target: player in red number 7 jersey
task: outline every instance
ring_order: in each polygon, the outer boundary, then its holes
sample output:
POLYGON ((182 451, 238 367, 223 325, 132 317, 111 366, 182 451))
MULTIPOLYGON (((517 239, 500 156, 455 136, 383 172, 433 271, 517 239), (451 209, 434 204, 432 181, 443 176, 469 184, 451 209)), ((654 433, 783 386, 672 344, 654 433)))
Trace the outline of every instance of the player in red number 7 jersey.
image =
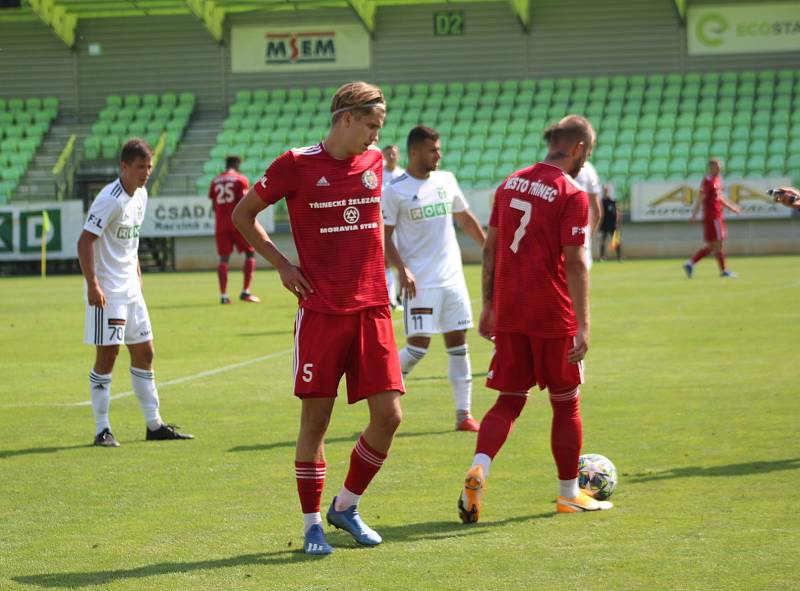
POLYGON ((464 523, 477 522, 491 462, 505 442, 513 425, 526 403, 528 390, 535 385, 548 389, 552 409, 551 448, 557 467, 559 483, 558 513, 610 509, 611 503, 595 500, 580 490, 578 484, 579 457, 582 444, 582 426, 579 404, 579 387, 583 382, 582 361, 589 347, 589 280, 583 246, 588 227, 588 195, 571 177, 580 171, 593 147, 595 135, 589 120, 571 114, 544 132, 549 151, 545 161, 515 172, 497 189, 483 252, 483 306, 479 326, 481 335, 494 341, 496 350, 489 369, 487 386, 500 392, 496 402, 481 421, 473 464, 467 473, 458 503, 460 517, 464 523))
POLYGON ((383 539, 363 522, 357 510, 360 497, 385 460, 401 418, 400 397, 404 389, 395 342, 384 275, 383 227, 380 202, 383 159, 380 150, 373 146, 387 112, 380 88, 356 81, 339 88, 332 100, 332 128, 324 141, 314 146, 290 150, 275 160, 234 211, 233 222, 256 250, 278 270, 283 285, 300 300, 295 323, 294 392, 303 401, 296 451, 296 479, 305 525, 304 552, 323 556, 333 551, 322 531, 320 503, 327 469, 323 444, 341 376, 346 375, 349 404, 366 398, 371 420, 351 452, 349 469, 344 485, 326 513, 329 524, 349 532, 360 545, 377 545, 383 539), (256 219, 258 212, 285 197, 300 265, 296 267, 279 251, 256 219))

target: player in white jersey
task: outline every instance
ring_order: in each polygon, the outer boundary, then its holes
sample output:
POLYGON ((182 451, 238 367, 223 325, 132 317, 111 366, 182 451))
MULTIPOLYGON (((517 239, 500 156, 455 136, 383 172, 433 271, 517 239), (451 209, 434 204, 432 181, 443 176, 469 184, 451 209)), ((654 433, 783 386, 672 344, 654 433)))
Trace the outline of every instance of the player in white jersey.
MULTIPOLYGON (((397 145, 393 144, 389 144, 382 149, 384 163, 382 175, 382 187, 384 188, 392 181, 405 173, 405 169, 398 165, 399 157, 399 149, 397 145)), ((390 304, 393 309, 402 310, 403 308, 398 299, 398 292, 395 279, 395 275, 387 259, 385 272, 390 304)))
POLYGON ((592 238, 600 224, 601 218, 601 200, 600 196, 602 191, 600 180, 596 170, 590 162, 586 161, 578 175, 575 178, 576 182, 584 188, 589 198, 589 227, 590 231, 586 233, 585 242, 586 260, 587 268, 591 270, 592 262, 592 238))
POLYGON ((139 232, 145 213, 148 198, 145 186, 152 169, 151 148, 141 139, 132 139, 123 146, 120 156, 120 177, 102 189, 92 204, 77 246, 79 261, 85 280, 86 315, 85 320, 85 343, 96 346, 96 360, 89 377, 89 389, 96 426, 94 446, 115 447, 119 445, 112 433, 109 421, 110 389, 113 368, 121 343, 127 345, 131 360, 130 370, 133 390, 139 402, 147 424, 146 440, 191 439, 192 435, 177 433, 175 426, 163 423, 159 413, 159 400, 154 379, 152 330, 146 305, 143 298, 138 254, 139 232))
POLYGON ((450 172, 437 170, 441 156, 439 134, 429 127, 417 126, 411 130, 407 142, 409 159, 407 171, 384 188, 382 203, 385 227, 385 242, 389 260, 398 269, 400 286, 405 294, 404 314, 407 345, 399 352, 403 374, 408 374, 427 352, 432 334, 443 334, 448 360, 448 374, 456 405, 456 430, 477 431, 480 427, 471 414, 471 370, 466 335, 467 329, 473 326, 470 301, 464 278, 460 250, 452 220, 482 248, 485 235, 478 220, 470 210, 454 175, 450 172))

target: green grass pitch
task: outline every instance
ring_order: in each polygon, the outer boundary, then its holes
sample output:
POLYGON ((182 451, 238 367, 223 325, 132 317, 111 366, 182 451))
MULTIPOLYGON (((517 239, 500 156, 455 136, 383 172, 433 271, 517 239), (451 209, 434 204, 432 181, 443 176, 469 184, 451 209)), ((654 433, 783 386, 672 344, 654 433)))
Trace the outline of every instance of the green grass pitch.
MULTIPOLYGON (((592 273, 592 338, 583 393, 584 451, 608 455, 621 473, 613 511, 600 514, 554 515, 555 471, 549 450, 549 407, 545 394, 535 392, 493 468, 480 524, 465 526, 457 519, 456 500, 473 452, 475 435, 453 432, 454 416, 443 347, 439 339, 408 381, 403 422, 389 459, 361 502, 362 515, 386 540, 379 548, 359 548, 343 532, 328 533, 337 553, 322 560, 302 555, 302 524, 294 481, 293 450, 300 406, 290 392, 293 302, 273 271, 259 270, 254 290, 265 303, 218 306, 214 273, 146 274, 145 287, 155 332, 156 366, 164 417, 197 436, 194 442, 144 442, 144 424, 134 396, 112 401, 111 418, 120 449, 89 448, 94 432, 86 385, 94 351, 83 344, 82 282, 78 276, 0 279, 0 589, 206 590, 575 589, 753 590, 797 588, 798 509, 791 504, 800 475, 798 337, 800 333, 800 260, 796 257, 731 258, 740 280, 719 280, 713 260, 702 262, 689 282, 677 260, 596 263, 592 273)), ((338 402, 327 439, 328 477, 322 511, 341 485, 354 439, 366 422, 366 407, 338 402)), ((483 385, 491 346, 471 331, 475 415, 482 416, 496 396, 483 385)), ((112 396, 131 390, 124 350, 114 373, 112 396)), ((480 268, 471 265, 466 272, 477 312, 480 268)))

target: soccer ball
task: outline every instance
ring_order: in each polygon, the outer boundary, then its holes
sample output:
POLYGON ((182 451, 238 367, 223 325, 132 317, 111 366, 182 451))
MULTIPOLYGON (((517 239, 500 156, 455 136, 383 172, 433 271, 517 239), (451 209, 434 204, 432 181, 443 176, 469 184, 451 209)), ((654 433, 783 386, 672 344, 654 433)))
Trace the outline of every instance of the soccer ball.
POLYGON ((613 463, 607 457, 597 454, 585 454, 580 456, 579 461, 579 486, 589 495, 598 500, 605 500, 610 497, 615 489, 617 482, 617 471, 613 463))

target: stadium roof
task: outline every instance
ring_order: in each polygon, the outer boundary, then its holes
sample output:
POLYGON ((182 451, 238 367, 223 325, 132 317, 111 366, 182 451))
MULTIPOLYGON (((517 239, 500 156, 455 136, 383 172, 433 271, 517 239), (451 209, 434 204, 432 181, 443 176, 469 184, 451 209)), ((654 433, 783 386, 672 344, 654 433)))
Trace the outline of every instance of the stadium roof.
MULTIPOLYGON (((21 8, 0 10, 0 21, 27 20, 38 17, 47 25, 71 48, 75 42, 75 31, 80 20, 102 18, 119 18, 137 16, 193 15, 201 20, 214 39, 221 42, 224 34, 224 22, 227 14, 244 13, 263 13, 330 8, 349 8, 356 14, 370 35, 375 31, 375 16, 378 6, 439 4, 446 3, 451 0, 23 0, 21 8)), ((523 27, 528 28, 531 0, 493 0, 500 3, 509 3, 519 18, 523 27)), ((459 0, 459 2, 477 2, 486 0, 459 0)))

